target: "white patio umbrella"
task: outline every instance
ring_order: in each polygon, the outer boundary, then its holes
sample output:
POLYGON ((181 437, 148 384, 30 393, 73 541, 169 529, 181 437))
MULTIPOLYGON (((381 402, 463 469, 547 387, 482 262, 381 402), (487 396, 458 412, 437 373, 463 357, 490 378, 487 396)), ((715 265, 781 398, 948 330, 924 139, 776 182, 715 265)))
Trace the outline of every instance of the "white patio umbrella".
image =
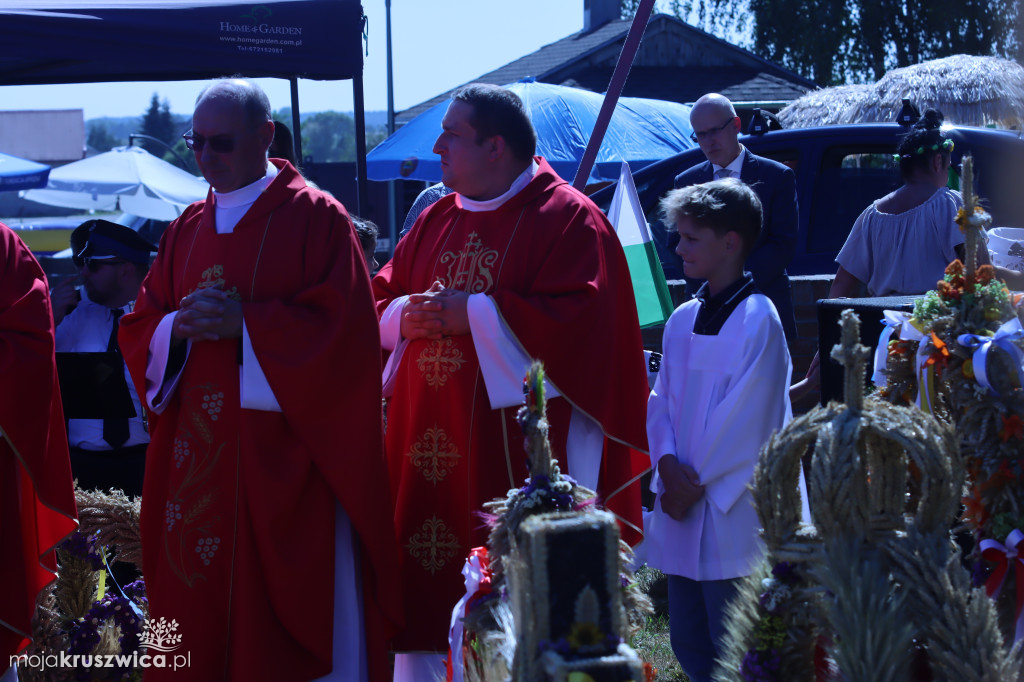
POLYGON ((107 152, 52 169, 45 188, 28 190, 19 193, 23 198, 49 205, 88 210, 121 210, 126 213, 157 220, 174 220, 188 204, 206 198, 209 187, 206 181, 160 159, 141 148, 129 146, 115 148, 107 152))

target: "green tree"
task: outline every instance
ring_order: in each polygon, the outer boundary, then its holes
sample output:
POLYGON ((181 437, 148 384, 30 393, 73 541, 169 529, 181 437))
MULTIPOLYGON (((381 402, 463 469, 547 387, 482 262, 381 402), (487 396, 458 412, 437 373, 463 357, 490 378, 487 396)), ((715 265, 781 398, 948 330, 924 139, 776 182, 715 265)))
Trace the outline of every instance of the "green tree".
MULTIPOLYGON (((888 70, 954 54, 992 55, 1013 59, 1024 58, 1024 20, 1019 0, 675 0, 659 4, 659 10, 672 14, 726 40, 742 46, 823 86, 877 80, 888 70)), ((632 16, 639 0, 621 0, 623 17, 632 16)))
POLYGON ((311 157, 316 162, 338 162, 355 160, 355 123, 353 118, 347 114, 331 111, 327 111, 314 114, 302 122, 302 152, 304 157, 311 157))
POLYGON ((112 135, 104 123, 91 121, 88 125, 87 141, 87 145, 100 152, 105 152, 123 143, 112 135))
MULTIPOLYGON (((150 106, 140 121, 141 133, 158 139, 170 146, 172 146, 178 136, 169 103, 166 99, 160 103, 158 93, 152 95, 150 106)), ((147 140, 142 140, 142 146, 149 152, 159 157, 163 157, 167 150, 166 146, 147 140)))

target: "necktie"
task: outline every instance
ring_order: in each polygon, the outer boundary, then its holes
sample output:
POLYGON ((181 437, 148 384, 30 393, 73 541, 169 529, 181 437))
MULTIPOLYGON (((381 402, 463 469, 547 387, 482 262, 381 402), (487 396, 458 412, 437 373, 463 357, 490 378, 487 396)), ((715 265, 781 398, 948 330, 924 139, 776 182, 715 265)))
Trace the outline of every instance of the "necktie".
MULTIPOLYGON (((129 438, 129 420, 124 418, 109 418, 104 420, 103 427, 103 439, 114 449, 119 449, 129 438)), ((108 341, 107 352, 117 352, 119 359, 120 372, 124 373, 124 361, 120 353, 117 339, 119 326, 119 319, 123 312, 120 308, 111 310, 113 318, 112 330, 108 341)))
POLYGON ((725 168, 721 168, 716 171, 716 179, 724 179, 734 177, 733 171, 729 169, 725 168))

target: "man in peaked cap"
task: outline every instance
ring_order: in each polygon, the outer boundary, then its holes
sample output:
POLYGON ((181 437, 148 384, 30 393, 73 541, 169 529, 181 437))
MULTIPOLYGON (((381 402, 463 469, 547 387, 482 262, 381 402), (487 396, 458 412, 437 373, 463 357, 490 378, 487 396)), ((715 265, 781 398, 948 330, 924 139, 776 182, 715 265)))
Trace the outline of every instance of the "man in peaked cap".
POLYGON ((132 310, 140 286, 149 269, 150 254, 157 248, 131 228, 101 219, 87 221, 74 230, 70 238, 73 254, 81 274, 58 285, 51 293, 56 322, 56 352, 95 353, 117 353, 116 362, 124 373, 136 416, 127 418, 89 419, 70 418, 68 422, 68 434, 73 474, 83 490, 119 488, 130 496, 141 496, 146 452, 149 440, 138 395, 120 357, 117 335, 121 315, 132 310), (80 291, 74 288, 80 280, 82 285, 80 291))

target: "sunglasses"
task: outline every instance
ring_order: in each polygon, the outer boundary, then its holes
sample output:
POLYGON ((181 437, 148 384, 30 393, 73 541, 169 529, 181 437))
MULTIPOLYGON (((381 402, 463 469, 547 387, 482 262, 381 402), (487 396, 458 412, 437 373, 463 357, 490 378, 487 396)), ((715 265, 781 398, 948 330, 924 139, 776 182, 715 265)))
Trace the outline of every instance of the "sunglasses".
POLYGON ((231 153, 234 149, 235 145, 235 141, 233 137, 227 134, 221 134, 208 137, 196 133, 191 129, 182 135, 188 149, 197 152, 201 152, 208 142, 211 149, 216 153, 224 154, 231 153))
POLYGON ((690 134, 691 141, 698 142, 701 140, 709 138, 726 129, 736 119, 730 118, 724 123, 718 127, 702 131, 695 131, 690 134))
POLYGON ((111 266, 125 264, 128 261, 113 259, 106 259, 84 258, 82 260, 86 268, 92 273, 96 273, 103 267, 109 265, 111 266))

